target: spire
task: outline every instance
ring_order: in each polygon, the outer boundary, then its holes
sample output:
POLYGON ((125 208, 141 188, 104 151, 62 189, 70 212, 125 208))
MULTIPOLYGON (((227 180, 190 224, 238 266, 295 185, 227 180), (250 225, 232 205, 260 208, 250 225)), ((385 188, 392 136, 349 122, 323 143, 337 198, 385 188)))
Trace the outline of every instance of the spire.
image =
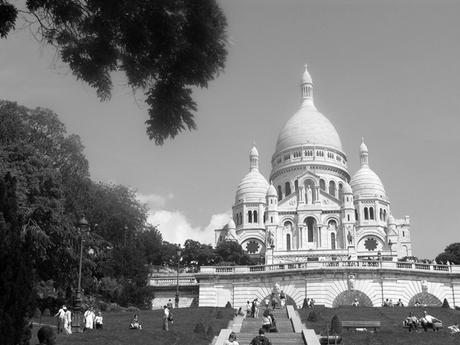
POLYGON ((250 171, 257 171, 258 173, 258 163, 259 155, 254 142, 253 145, 253 147, 250 153, 250 171))
POLYGON ((364 140, 362 137, 362 143, 360 146, 360 161, 361 167, 369 167, 368 155, 368 151, 367 147, 364 142, 364 140))
POLYGON ((307 67, 309 66, 306 64, 304 65, 305 69, 305 70, 301 80, 302 105, 307 105, 305 104, 313 105, 313 86, 312 79, 309 73, 307 67))

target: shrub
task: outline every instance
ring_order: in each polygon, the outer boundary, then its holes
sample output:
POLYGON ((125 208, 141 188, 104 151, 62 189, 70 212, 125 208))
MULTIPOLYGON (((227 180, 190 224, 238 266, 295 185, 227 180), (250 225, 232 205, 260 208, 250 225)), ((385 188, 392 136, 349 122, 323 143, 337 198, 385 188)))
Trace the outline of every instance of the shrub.
POLYGON ((222 319, 223 317, 222 311, 220 310, 218 310, 216 317, 216 319, 222 319))
POLYGON ((197 323, 193 331, 195 333, 199 334, 203 334, 207 333, 205 331, 204 325, 201 323, 197 323))
POLYGON ((445 297, 442 305, 443 308, 450 308, 450 306, 446 298, 445 297))
POLYGON ((214 336, 214 332, 212 327, 211 325, 208 329, 206 334, 209 336, 214 336))
POLYGON ((36 308, 34 315, 34 318, 39 318, 43 315, 42 314, 39 308, 36 308))
POLYGON ((122 307, 115 303, 111 303, 111 305, 110 303, 107 309, 107 312, 118 312, 122 311, 123 308, 122 307))
POLYGON ((318 317, 316 313, 316 312, 313 311, 309 313, 307 320, 309 322, 316 322, 318 321, 318 317))
POLYGON ((334 315, 331 321, 331 325, 330 332, 332 334, 341 335, 342 331, 342 327, 339 319, 337 315, 334 315))
POLYGON ((127 307, 125 311, 130 312, 138 312, 140 309, 134 306, 130 306, 128 307, 127 307))
POLYGON ((228 301, 225 307, 228 308, 232 308, 232 306, 230 302, 228 301))
POLYGON ((194 307, 192 308, 198 307, 198 300, 195 296, 193 299, 190 307, 194 307))
POLYGON ((109 308, 110 305, 107 303, 103 301, 99 301, 98 304, 98 310, 99 308, 102 312, 106 312, 109 308))
POLYGON ((50 310, 51 309, 47 308, 43 311, 43 316, 51 316, 50 310))

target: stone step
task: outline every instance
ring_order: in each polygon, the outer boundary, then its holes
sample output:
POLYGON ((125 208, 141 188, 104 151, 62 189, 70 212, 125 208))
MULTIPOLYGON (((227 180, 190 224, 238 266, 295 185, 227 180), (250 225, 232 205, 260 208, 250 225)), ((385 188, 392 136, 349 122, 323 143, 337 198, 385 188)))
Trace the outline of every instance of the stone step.
MULTIPOLYGON (((265 336, 270 339, 273 345, 305 345, 301 334, 289 333, 266 333, 265 336)), ((254 333, 240 333, 236 335, 238 343, 243 345, 245 344, 249 344, 254 337, 259 334, 256 332, 254 333)))

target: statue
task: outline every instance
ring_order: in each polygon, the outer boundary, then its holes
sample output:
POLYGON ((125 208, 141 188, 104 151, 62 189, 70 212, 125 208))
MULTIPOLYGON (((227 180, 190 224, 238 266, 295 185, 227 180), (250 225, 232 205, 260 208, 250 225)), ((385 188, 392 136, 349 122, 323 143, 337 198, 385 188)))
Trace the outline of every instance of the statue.
POLYGON ((308 185, 307 188, 306 195, 307 193, 307 198, 306 203, 309 204, 313 204, 312 195, 312 191, 310 187, 310 185, 308 185))
POLYGON ((268 241, 269 246, 273 246, 274 244, 274 235, 272 231, 270 230, 268 230, 267 239, 267 243, 268 241))
POLYGON ((354 289, 355 276, 352 274, 348 276, 348 287, 350 291, 353 291, 354 289))
POLYGON ((428 281, 426 280, 421 280, 421 282, 422 292, 427 293, 428 289, 428 281))
POLYGON ((350 230, 349 229, 347 237, 349 245, 350 244, 354 243, 353 242, 353 236, 350 230))

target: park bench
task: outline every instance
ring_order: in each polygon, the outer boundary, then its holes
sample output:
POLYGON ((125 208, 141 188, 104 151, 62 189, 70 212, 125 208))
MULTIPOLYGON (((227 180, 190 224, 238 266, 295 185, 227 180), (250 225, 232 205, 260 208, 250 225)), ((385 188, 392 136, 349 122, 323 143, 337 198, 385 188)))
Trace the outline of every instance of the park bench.
POLYGON ((347 329, 348 330, 351 328, 356 328, 354 329, 361 328, 369 328, 374 329, 374 331, 381 327, 380 322, 381 321, 342 321, 342 327, 347 329))
MULTIPOLYGON (((442 322, 436 322, 435 321, 434 326, 436 329, 437 330, 443 329, 444 328, 442 322)), ((409 329, 409 325, 406 324, 405 321, 402 321, 403 328, 405 329, 409 329)), ((419 330, 421 328, 423 329, 422 325, 419 322, 418 326, 419 330)))

